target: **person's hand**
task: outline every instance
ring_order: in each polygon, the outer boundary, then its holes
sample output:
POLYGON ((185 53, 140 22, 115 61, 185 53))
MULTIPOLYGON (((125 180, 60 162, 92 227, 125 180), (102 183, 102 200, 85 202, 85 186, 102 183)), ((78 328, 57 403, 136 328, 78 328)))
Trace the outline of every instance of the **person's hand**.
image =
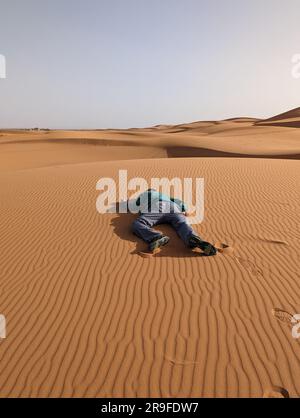
POLYGON ((184 215, 187 217, 190 217, 194 214, 192 212, 186 211, 185 213, 184 211, 184 215))

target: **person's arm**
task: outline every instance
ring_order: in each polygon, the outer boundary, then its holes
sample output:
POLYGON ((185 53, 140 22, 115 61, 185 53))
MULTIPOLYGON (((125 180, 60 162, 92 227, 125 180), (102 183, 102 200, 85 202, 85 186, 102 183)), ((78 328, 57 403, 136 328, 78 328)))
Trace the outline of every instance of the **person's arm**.
POLYGON ((170 200, 176 204, 180 209, 183 213, 187 212, 187 207, 185 203, 179 199, 172 197, 170 197, 170 200))
POLYGON ((145 207, 148 203, 148 211, 150 206, 151 209, 151 192, 150 194, 148 190, 147 192, 142 192, 144 193, 140 194, 136 201, 136 206, 141 207, 141 206, 145 208, 143 209, 147 209, 145 207))

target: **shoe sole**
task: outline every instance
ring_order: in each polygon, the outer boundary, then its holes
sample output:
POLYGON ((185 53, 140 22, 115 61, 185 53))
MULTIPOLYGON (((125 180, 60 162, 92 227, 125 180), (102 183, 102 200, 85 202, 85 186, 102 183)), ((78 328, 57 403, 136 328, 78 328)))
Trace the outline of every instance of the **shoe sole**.
POLYGON ((217 254, 217 252, 211 244, 210 244, 206 246, 204 246, 206 247, 202 250, 205 255, 208 256, 213 256, 217 254))
POLYGON ((167 245, 170 240, 170 238, 168 237, 164 237, 162 238, 155 243, 158 244, 154 246, 156 247, 151 248, 150 246, 149 250, 152 252, 154 252, 158 250, 164 246, 167 245))
POLYGON ((217 254, 217 251, 213 245, 209 243, 205 243, 202 241, 195 240, 193 243, 194 246, 195 244, 195 248, 200 248, 206 256, 213 256, 217 254))

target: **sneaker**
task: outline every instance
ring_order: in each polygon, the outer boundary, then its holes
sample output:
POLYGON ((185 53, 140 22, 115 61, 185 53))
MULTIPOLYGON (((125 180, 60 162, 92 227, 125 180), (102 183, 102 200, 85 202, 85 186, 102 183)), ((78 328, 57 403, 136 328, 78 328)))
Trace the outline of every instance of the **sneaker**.
POLYGON ((168 244, 168 243, 170 239, 168 236, 163 236, 156 239, 149 244, 149 251, 153 252, 158 249, 168 244))
POLYGON ((217 249, 211 244, 207 242, 203 241, 198 237, 196 236, 192 236, 189 241, 190 247, 193 248, 199 248, 203 251, 206 256, 213 256, 217 254, 217 249))

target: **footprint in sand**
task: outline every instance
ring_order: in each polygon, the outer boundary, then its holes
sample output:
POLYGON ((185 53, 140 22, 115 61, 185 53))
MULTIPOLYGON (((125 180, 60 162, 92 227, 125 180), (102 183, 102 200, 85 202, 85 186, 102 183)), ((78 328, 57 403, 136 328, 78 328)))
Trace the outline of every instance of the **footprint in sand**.
POLYGON ((285 389, 281 387, 277 386, 273 386, 264 393, 263 398, 290 398, 289 392, 285 389))
POLYGON ((291 325, 292 323, 293 317, 294 316, 289 313, 285 311, 278 308, 274 308, 272 311, 273 316, 278 320, 281 322, 291 325))
POLYGON ((235 257, 236 260, 254 276, 258 277, 259 276, 263 276, 263 273, 261 269, 257 267, 256 266, 255 264, 248 260, 244 259, 240 257, 235 257))
POLYGON ((245 268, 249 271, 250 271, 252 275, 257 276, 263 276, 263 274, 262 270, 257 267, 256 266, 256 265, 248 260, 244 259, 243 258, 234 256, 234 248, 224 243, 218 242, 214 244, 219 253, 231 255, 245 268))
POLYGON ((224 243, 218 242, 214 244, 215 248, 217 249, 219 253, 226 254, 232 254, 234 252, 234 248, 224 243))

